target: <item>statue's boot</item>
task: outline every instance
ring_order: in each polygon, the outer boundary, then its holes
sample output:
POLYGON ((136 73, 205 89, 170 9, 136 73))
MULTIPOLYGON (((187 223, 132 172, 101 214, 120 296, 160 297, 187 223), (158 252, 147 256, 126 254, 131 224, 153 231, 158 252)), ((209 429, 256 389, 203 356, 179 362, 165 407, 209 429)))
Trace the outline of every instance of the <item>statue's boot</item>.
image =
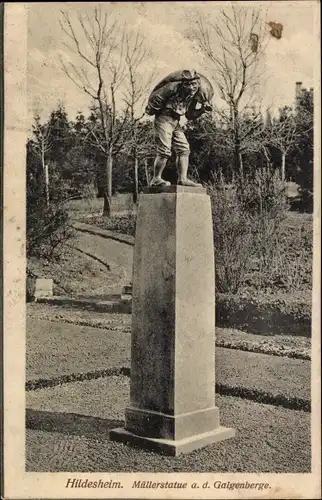
POLYGON ((189 163, 189 155, 181 155, 177 157, 177 159, 178 185, 194 187, 201 187, 202 185, 191 180, 187 178, 187 175, 189 163))
POLYGON ((202 184, 198 183, 195 182, 187 178, 187 179, 178 181, 178 185, 194 187, 202 187, 202 184))
POLYGON ((170 182, 165 180, 161 178, 153 178, 150 184, 150 186, 170 186, 171 184, 170 182))
POLYGON ((167 162, 167 157, 166 157, 158 155, 157 156, 154 163, 154 175, 152 180, 150 184, 150 186, 170 186, 171 184, 170 182, 163 179, 161 178, 162 174, 167 162))

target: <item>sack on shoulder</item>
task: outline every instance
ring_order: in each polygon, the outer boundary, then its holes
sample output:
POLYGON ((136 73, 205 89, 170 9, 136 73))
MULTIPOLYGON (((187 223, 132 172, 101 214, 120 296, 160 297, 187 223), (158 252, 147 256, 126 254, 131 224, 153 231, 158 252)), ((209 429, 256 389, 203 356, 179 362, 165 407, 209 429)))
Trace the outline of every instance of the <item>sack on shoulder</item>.
POLYGON ((202 104, 206 102, 210 102, 213 98, 214 94, 213 86, 210 82, 205 76, 198 72, 186 70, 180 70, 170 74, 166 77, 161 80, 154 88, 151 94, 158 90, 166 85, 173 88, 173 85, 168 85, 175 82, 180 83, 188 79, 189 79, 189 75, 186 74, 190 73, 190 80, 191 79, 198 77, 200 81, 200 87, 196 95, 197 100, 202 104))

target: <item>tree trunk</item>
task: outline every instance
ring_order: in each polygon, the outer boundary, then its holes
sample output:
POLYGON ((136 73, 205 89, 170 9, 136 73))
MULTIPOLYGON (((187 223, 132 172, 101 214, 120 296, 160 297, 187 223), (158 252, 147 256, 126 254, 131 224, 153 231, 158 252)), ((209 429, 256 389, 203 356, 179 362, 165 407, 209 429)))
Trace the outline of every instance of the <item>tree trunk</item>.
POLYGON ((233 129, 234 152, 234 168, 235 172, 239 177, 240 171, 240 145, 239 122, 239 113, 238 108, 236 103, 231 103, 230 108, 231 117, 233 129))
POLYGON ((144 164, 146 180, 147 186, 150 186, 150 177, 148 169, 148 161, 146 157, 144 160, 144 164))
POLYGON ((285 175, 286 159, 286 153, 282 152, 282 157, 281 174, 281 178, 282 182, 285 182, 285 175))
POLYGON ((113 158, 112 153, 110 150, 106 159, 106 170, 105 175, 106 181, 104 187, 104 199, 103 216, 109 217, 111 214, 112 191, 112 176, 113 158))
POLYGON ((107 190, 110 201, 112 198, 112 176, 113 160, 112 151, 110 151, 107 158, 107 190))
POLYGON ((263 150, 266 160, 266 169, 268 172, 272 169, 272 165, 271 158, 268 151, 266 147, 264 145, 263 150))
POLYGON ((134 204, 137 204, 138 200, 138 159, 136 154, 135 153, 134 162, 134 176, 133 195, 133 200, 134 204))
POLYGON ((48 164, 45 164, 45 186, 46 204, 48 208, 49 206, 49 175, 48 164))
POLYGON ((243 165, 243 161, 242 154, 243 153, 239 152, 239 170, 241 179, 243 180, 244 176, 243 165))
POLYGON ((103 215, 103 216, 108 217, 110 217, 111 213, 111 203, 110 199, 106 190, 104 192, 103 198, 104 197, 103 215))
POLYGON ((46 165, 45 160, 44 146, 43 148, 42 146, 41 155, 41 160, 43 172, 44 186, 44 191, 46 203, 47 208, 49 205, 49 200, 48 181, 48 165, 46 165))
POLYGON ((240 159, 239 154, 239 145, 236 143, 235 142, 234 149, 234 171, 235 175, 239 176, 240 171, 239 162, 240 159))
POLYGON ((239 138, 235 138, 234 155, 234 161, 235 165, 234 165, 236 177, 237 178, 238 188, 241 194, 245 193, 244 192, 244 174, 243 169, 242 154, 240 151, 240 143, 239 138))

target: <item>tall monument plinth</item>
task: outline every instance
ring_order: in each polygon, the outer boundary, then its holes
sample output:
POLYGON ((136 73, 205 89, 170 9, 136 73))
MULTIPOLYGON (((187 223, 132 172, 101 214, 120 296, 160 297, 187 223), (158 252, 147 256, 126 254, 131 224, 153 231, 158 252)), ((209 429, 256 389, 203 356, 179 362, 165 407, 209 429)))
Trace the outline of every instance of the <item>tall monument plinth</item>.
POLYGON ((143 448, 175 456, 233 436, 236 431, 220 426, 219 409, 215 405, 215 330, 214 255, 210 198, 203 187, 170 186, 162 188, 148 188, 140 197, 138 210, 134 254, 132 302, 131 380, 130 395, 130 406, 125 409, 125 427, 110 431, 110 439, 138 445, 143 448))

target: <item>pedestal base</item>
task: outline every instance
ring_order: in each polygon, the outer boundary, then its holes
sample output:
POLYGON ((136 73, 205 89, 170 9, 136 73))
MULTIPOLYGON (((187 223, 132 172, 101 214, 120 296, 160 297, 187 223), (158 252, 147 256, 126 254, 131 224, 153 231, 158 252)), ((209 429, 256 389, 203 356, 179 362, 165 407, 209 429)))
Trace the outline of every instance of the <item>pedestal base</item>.
POLYGON ((188 453, 192 451, 206 446, 235 436, 235 430, 231 428, 219 427, 216 429, 206 433, 196 435, 180 440, 175 440, 156 438, 150 438, 137 435, 122 428, 113 429, 110 433, 110 440, 121 442, 125 444, 132 444, 144 449, 151 451, 155 451, 170 456, 177 456, 184 453, 188 453))
POLYGON ((138 435, 150 438, 159 438, 180 441, 191 436, 207 433, 212 431, 220 427, 219 418, 219 410, 217 406, 212 407, 179 415, 173 415, 142 409, 131 407, 126 408, 125 413, 125 429, 138 435))

